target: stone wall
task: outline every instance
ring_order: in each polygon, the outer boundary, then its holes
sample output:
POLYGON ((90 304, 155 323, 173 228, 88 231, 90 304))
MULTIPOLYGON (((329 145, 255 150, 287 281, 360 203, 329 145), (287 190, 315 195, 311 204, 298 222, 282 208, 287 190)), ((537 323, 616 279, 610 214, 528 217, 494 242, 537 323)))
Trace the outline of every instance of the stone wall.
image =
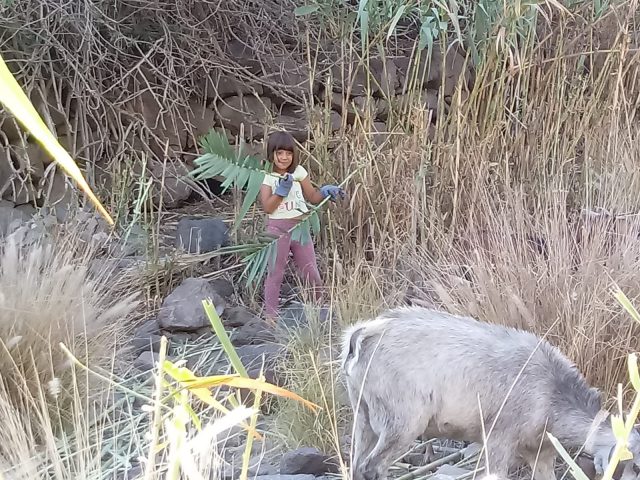
MULTIPOLYGON (((384 132, 390 127, 391 111, 398 117, 409 99, 416 99, 437 116, 439 99, 443 97, 445 107, 451 100, 457 80, 461 77, 468 84, 471 77, 462 52, 451 48, 444 58, 437 48, 430 61, 413 62, 410 51, 381 58, 371 58, 367 67, 341 57, 336 49, 317 57, 313 68, 293 54, 264 55, 235 39, 226 45, 226 53, 237 68, 200 69, 189 73, 189 80, 195 87, 178 99, 166 95, 166 78, 141 58, 138 67, 131 72, 125 87, 105 88, 99 98, 77 90, 62 79, 47 88, 33 86, 28 92, 36 107, 65 148, 83 165, 89 165, 87 177, 94 188, 114 189, 115 172, 137 178, 145 163, 147 174, 164 181, 163 202, 165 208, 171 208, 190 196, 193 185, 179 178, 192 167, 192 160, 198 156, 198 138, 213 128, 224 128, 232 144, 241 133, 255 154, 262 156, 264 136, 274 129, 288 129, 301 143, 313 138, 310 125, 326 124, 330 134, 349 127, 359 115, 373 119, 373 131, 384 132), (100 101, 100 115, 91 115, 93 104, 100 101)), ((29 203, 38 205, 67 202, 72 194, 61 172, 50 168, 50 159, 37 144, 25 139, 13 120, 0 113, 0 197, 16 205, 29 203)))

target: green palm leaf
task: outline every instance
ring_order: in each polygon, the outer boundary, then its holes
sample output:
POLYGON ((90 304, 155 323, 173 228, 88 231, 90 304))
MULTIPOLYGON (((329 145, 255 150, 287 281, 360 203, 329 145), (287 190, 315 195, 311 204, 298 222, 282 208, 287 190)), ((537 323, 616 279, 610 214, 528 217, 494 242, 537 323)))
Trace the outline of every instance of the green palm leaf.
POLYGON ((225 177, 222 186, 224 192, 230 187, 234 186, 242 190, 246 190, 246 194, 240 211, 232 230, 235 231, 258 196, 260 188, 266 174, 271 172, 262 168, 260 160, 246 153, 246 148, 242 144, 237 152, 229 143, 225 134, 212 130, 201 138, 200 145, 204 153, 194 161, 196 167, 189 175, 198 181, 219 176, 225 177))

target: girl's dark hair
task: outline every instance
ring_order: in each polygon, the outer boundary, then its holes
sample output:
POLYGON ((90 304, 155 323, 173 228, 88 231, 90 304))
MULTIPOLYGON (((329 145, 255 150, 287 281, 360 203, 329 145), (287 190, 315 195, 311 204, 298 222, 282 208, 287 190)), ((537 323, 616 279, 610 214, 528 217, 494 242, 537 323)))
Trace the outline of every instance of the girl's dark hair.
POLYGON ((278 131, 269 135, 267 146, 267 159, 270 163, 274 161, 274 155, 277 150, 285 150, 293 153, 293 160, 288 170, 289 173, 293 173, 298 165, 298 154, 293 136, 287 132, 278 131))

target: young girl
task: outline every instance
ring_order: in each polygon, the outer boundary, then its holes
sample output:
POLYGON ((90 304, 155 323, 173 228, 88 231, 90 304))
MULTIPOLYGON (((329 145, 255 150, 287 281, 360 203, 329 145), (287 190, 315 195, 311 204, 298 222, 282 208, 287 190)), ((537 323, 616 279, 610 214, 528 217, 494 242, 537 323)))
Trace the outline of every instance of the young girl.
POLYGON ((293 259, 304 281, 309 283, 313 287, 315 300, 320 301, 322 282, 317 265, 313 242, 308 239, 304 245, 291 239, 291 234, 286 232, 297 224, 305 213, 309 211, 305 201, 316 205, 330 195, 333 202, 338 195, 343 199, 346 193, 339 187, 332 185, 325 185, 319 190, 312 186, 307 170, 300 165, 294 139, 291 135, 285 132, 274 132, 269 137, 267 145, 267 158, 273 165, 272 171, 286 178, 266 174, 260 192, 260 198, 263 209, 268 215, 266 231, 280 237, 277 243, 277 256, 274 266, 268 269, 264 290, 265 302, 265 315, 268 322, 274 325, 279 303, 279 297, 285 269, 290 250, 293 254, 293 259))

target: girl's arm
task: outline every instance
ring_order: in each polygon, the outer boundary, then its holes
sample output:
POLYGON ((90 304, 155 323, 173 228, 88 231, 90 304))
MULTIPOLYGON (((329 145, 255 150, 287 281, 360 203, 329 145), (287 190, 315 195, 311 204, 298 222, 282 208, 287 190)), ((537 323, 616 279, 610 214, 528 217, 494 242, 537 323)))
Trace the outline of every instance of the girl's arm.
POLYGON ((319 204, 324 198, 321 192, 312 185, 308 174, 304 179, 300 181, 304 197, 307 202, 314 204, 319 204))
POLYGON ((262 185, 260 189, 260 198, 263 209, 267 214, 273 213, 278 207, 284 198, 284 197, 278 195, 272 194, 272 188, 268 185, 262 185))

